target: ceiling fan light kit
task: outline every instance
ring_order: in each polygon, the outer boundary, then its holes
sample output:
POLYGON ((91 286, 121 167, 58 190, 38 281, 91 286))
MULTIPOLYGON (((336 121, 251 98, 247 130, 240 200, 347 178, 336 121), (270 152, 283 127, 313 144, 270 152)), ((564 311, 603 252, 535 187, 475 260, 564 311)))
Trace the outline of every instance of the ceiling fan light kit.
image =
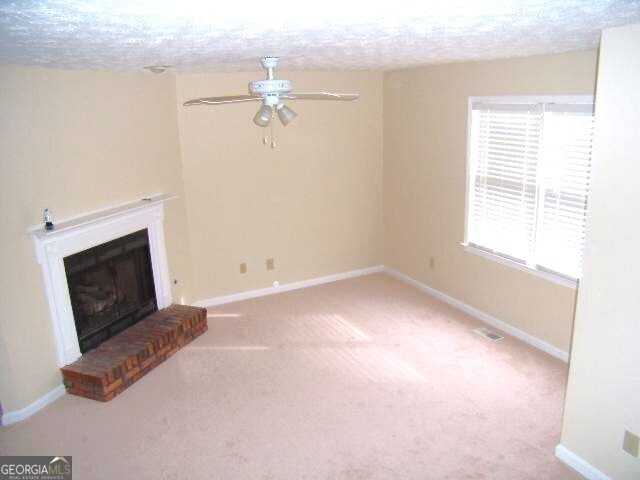
MULTIPOLYGON (((280 57, 262 57, 261 62, 267 73, 267 78, 262 80, 254 80, 249 83, 249 95, 240 95, 217 97, 205 97, 187 101, 183 106, 206 105, 214 105, 230 103, 238 103, 250 101, 261 101, 263 104, 253 118, 254 123, 261 127, 273 126, 271 121, 274 116, 274 110, 283 126, 287 125, 296 118, 297 113, 283 103, 283 100, 318 100, 351 101, 358 98, 360 94, 350 94, 321 92, 313 93, 291 93, 294 84, 289 80, 275 79, 275 70, 280 57)), ((271 146, 275 148, 276 142, 272 138, 271 146)), ((267 144, 265 137, 262 143, 267 144)))
POLYGON ((259 126, 264 127, 268 126, 271 120, 272 116, 272 107, 267 105, 263 105, 258 111, 255 116, 253 120, 255 124, 259 126))
POLYGON ((281 122, 286 127, 291 121, 297 117, 297 113, 288 107, 283 104, 276 105, 276 111, 279 118, 281 122))

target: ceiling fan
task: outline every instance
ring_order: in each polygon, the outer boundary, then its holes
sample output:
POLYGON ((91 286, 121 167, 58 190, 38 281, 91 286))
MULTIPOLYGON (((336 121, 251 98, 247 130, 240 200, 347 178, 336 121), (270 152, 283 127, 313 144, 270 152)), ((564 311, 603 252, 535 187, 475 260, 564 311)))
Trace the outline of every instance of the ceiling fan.
MULTIPOLYGON (((291 93, 294 84, 289 80, 276 79, 274 71, 279 61, 279 57, 263 57, 261 61, 262 65, 267 71, 267 78, 263 80, 254 80, 249 83, 249 94, 228 96, 198 98, 185 102, 183 106, 206 105, 213 105, 257 101, 261 101, 262 105, 252 120, 255 124, 262 127, 272 126, 272 119, 275 113, 285 127, 298 115, 283 103, 284 100, 319 100, 352 101, 358 98, 360 94, 346 93, 329 93, 325 92, 303 93, 291 93)), ((272 138, 271 146, 275 148, 275 142, 272 138)), ((267 143, 266 137, 262 142, 267 143)))

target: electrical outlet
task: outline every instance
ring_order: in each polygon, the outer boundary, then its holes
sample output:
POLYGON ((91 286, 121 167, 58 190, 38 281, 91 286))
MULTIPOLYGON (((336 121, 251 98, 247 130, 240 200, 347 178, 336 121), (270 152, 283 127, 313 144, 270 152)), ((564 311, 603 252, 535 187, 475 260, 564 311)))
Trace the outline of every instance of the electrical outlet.
POLYGON ((636 458, 640 457, 640 437, 626 430, 625 433, 623 443, 623 450, 636 458))
POLYGON ((434 257, 429 257, 429 269, 434 269, 435 267, 435 262, 434 257))
POLYGON ((273 258, 267 258, 266 261, 266 269, 269 270, 274 270, 275 267, 273 258))
POLYGON ((239 270, 241 274, 247 273, 247 264, 245 262, 241 262, 243 263, 240 263, 239 270))

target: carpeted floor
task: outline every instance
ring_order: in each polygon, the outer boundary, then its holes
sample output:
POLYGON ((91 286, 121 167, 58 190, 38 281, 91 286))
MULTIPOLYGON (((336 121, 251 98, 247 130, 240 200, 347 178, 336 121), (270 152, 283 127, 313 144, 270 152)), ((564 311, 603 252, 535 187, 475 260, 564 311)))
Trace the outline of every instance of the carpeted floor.
POLYGON ((553 453, 559 434, 567 365, 510 337, 493 344, 470 330, 483 324, 386 275, 378 274, 209 309, 209 331, 111 402, 104 404, 68 395, 22 423, 0 428, 0 454, 73 455, 74 479, 395 479, 576 479, 580 477, 556 460, 553 453))

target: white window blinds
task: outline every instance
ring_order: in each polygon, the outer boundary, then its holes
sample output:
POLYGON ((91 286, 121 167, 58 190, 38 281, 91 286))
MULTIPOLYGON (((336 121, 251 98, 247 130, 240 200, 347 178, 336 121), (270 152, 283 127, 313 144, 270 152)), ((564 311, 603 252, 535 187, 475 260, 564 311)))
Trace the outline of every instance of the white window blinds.
POLYGON ((470 149, 470 181, 468 199, 467 242, 532 267, 549 270, 573 278, 580 277, 586 218, 586 203, 588 195, 593 129, 593 104, 534 102, 533 103, 472 102, 470 149))

